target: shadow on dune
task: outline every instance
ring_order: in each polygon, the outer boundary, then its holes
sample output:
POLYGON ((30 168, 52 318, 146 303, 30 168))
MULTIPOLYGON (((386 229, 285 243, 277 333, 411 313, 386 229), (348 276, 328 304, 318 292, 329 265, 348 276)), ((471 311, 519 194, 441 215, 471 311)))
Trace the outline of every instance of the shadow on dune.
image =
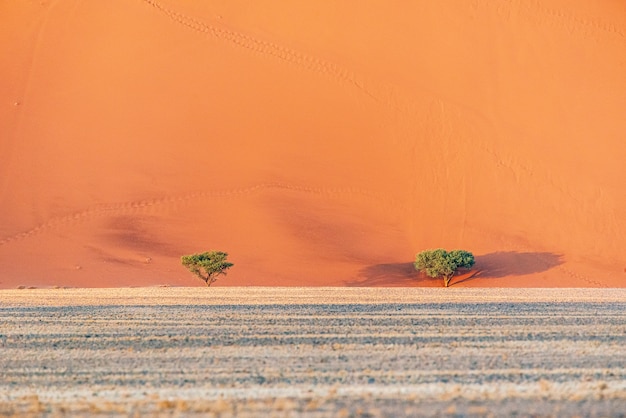
POLYGON ((364 278, 361 280, 357 280, 347 283, 347 286, 375 287, 380 286, 391 287, 395 286, 400 287, 408 287, 416 285, 416 279, 420 276, 414 267, 412 262, 407 263, 390 263, 370 265, 364 268, 359 272, 359 276, 364 278))
MULTIPOLYGON (((503 278, 509 276, 520 276, 544 272, 563 263, 562 255, 546 252, 525 252, 508 251, 504 252, 495 252, 475 257, 476 263, 473 269, 459 271, 456 278, 452 280, 451 285, 458 284, 476 279, 488 279, 503 278)), ((362 269, 359 275, 362 279, 349 282, 345 285, 351 286, 375 287, 379 286, 390 287, 408 287, 425 284, 424 280, 434 281, 441 280, 430 278, 416 271, 412 262, 407 263, 390 263, 370 265, 362 269)))
POLYGON ((525 252, 508 251, 504 252, 496 252, 478 256, 475 257, 476 263, 473 270, 475 273, 459 281, 455 282, 455 284, 461 283, 475 279, 480 279, 501 278, 509 276, 521 276, 543 272, 551 269, 563 263, 562 255, 548 252, 525 252))

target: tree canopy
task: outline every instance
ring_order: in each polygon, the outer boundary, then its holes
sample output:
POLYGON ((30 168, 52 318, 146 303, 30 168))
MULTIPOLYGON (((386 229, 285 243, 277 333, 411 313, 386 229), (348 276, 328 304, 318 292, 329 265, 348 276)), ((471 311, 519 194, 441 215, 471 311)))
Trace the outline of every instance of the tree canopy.
POLYGON ((209 286, 216 281, 219 275, 226 275, 226 271, 234 265, 234 264, 227 261, 227 253, 219 251, 209 251, 190 255, 182 256, 181 259, 182 265, 184 266, 201 279, 209 286))
POLYGON ((444 286, 448 287, 451 279, 459 268, 470 268, 474 265, 475 261, 473 254, 463 250, 454 250, 449 252, 441 248, 438 249, 422 251, 416 255, 416 260, 414 264, 416 270, 425 272, 428 276, 433 278, 442 277, 444 281, 444 286))

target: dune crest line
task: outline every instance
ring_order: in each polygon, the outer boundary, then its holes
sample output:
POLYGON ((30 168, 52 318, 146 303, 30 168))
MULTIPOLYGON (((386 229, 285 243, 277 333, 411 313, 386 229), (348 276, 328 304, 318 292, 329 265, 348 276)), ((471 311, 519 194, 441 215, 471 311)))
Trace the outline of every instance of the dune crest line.
POLYGON ((201 192, 197 192, 176 196, 166 196, 157 198, 101 205, 63 216, 53 218, 31 229, 0 239, 0 247, 13 241, 20 240, 62 224, 105 215, 111 213, 117 213, 129 210, 136 210, 156 206, 165 205, 206 198, 228 198, 248 195, 262 190, 273 189, 286 190, 303 193, 322 195, 360 195, 396 207, 393 202, 368 190, 356 187, 327 188, 302 186, 278 182, 266 182, 247 187, 201 192))

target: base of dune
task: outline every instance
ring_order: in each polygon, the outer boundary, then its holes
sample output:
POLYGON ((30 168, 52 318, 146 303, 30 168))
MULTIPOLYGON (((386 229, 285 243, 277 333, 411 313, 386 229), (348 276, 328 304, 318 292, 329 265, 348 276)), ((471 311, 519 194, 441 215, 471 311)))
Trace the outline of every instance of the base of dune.
POLYGON ((615 0, 413 1, 394 8, 383 2, 293 2, 221 0, 115 0, 105 1, 0 1, 0 225, 0 288, 35 287, 202 286, 180 266, 180 256, 211 250, 226 251, 235 266, 217 286, 440 286, 441 282, 416 275, 411 265, 416 253, 431 248, 464 249, 476 255, 476 271, 456 278, 454 287, 626 287, 626 195, 624 191, 626 134, 626 3, 615 0))
MULTIPOLYGON (((570 276, 564 276, 562 280, 548 280, 544 277, 518 278, 511 278, 499 280, 481 280, 477 275, 478 271, 457 276, 450 284, 448 288, 487 288, 500 289, 505 288, 530 289, 543 288, 547 289, 596 288, 626 288, 626 279, 618 279, 613 282, 609 281, 585 280, 570 280, 570 276)), ((149 278, 142 278, 129 284, 129 280, 109 280, 105 282, 95 281, 54 281, 46 283, 42 281, 30 281, 16 280, 5 284, 0 289, 34 290, 39 289, 69 289, 122 288, 129 289, 154 287, 155 288, 206 288, 202 281, 190 280, 173 281, 169 280, 156 280, 149 278), (116 282, 123 286, 114 286, 116 282)), ((307 288, 339 287, 360 288, 370 287, 375 288, 445 288, 442 279, 434 279, 416 273, 413 277, 387 277, 379 278, 373 283, 367 280, 323 280, 315 285, 306 285, 307 288)), ((301 280, 283 280, 278 287, 271 281, 262 281, 229 282, 225 281, 211 285, 211 289, 247 286, 254 287, 279 288, 283 287, 302 288, 303 284, 301 280)))

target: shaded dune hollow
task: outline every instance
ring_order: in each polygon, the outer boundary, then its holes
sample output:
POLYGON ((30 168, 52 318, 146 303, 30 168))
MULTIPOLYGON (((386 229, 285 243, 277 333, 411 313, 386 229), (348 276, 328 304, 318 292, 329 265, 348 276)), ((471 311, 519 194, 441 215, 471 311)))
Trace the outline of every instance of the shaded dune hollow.
POLYGON ((0 288, 61 286, 98 287, 166 285, 203 286, 180 265, 180 255, 214 249, 228 252, 235 267, 215 285, 260 286, 442 286, 442 282, 416 274, 411 264, 418 251, 431 248, 464 248, 477 256, 475 268, 453 279, 455 286, 536 287, 623 287, 626 276, 626 166, 626 4, 616 1, 552 0, 540 2, 416 1, 397 9, 382 2, 322 2, 123 0, 96 2, 74 0, 59 2, 0 2, 0 288))

